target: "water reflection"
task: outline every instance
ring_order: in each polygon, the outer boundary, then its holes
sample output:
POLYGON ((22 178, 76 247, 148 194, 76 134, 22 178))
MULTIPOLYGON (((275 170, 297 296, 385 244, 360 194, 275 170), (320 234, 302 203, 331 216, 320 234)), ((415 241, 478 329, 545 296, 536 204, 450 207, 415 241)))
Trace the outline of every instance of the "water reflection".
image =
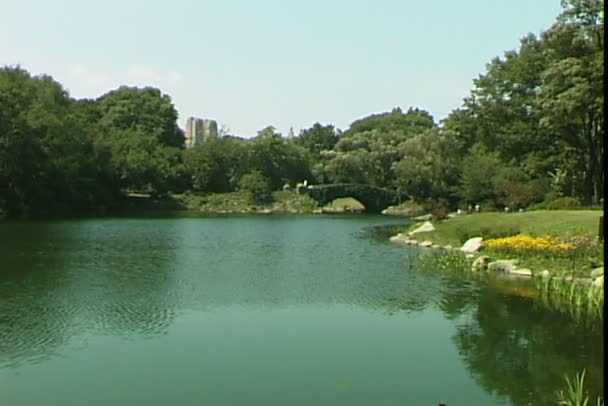
POLYGON ((464 361, 466 367, 476 379, 487 391, 509 399, 515 405, 555 405, 558 391, 565 387, 564 375, 571 377, 583 370, 587 370, 586 380, 592 396, 603 395, 604 350, 602 321, 590 326, 579 323, 561 313, 544 308, 528 297, 504 294, 488 285, 479 289, 470 289, 468 295, 464 295, 466 289, 446 289, 439 306, 448 317, 457 319, 457 332, 453 339, 464 361))
POLYGON ((59 348, 68 345, 73 336, 96 329, 108 334, 130 337, 134 334, 153 335, 165 332, 175 316, 175 291, 171 275, 172 245, 171 239, 162 238, 152 239, 138 235, 138 231, 102 226, 94 222, 3 224, 0 233, 0 256, 2 263, 0 274, 0 364, 12 365, 22 361, 38 361, 57 354, 59 348), (141 263, 145 255, 147 266, 141 263))
MULTIPOLYGON (((330 217, 318 218, 296 218, 267 217, 213 218, 206 219, 108 220, 73 222, 0 224, 0 367, 26 361, 37 361, 61 353, 66 346, 74 346, 75 337, 118 336, 128 339, 156 338, 171 331, 173 324, 185 313, 212 315, 218 309, 260 310, 301 308, 329 309, 324 315, 331 320, 331 306, 350 307, 382 315, 394 315, 428 311, 433 317, 442 315, 455 327, 453 340, 467 369, 487 391, 509 399, 516 405, 552 403, 556 391, 563 387, 565 373, 572 375, 585 367, 593 393, 603 392, 603 333, 578 325, 560 314, 536 307, 528 297, 506 295, 484 282, 410 270, 408 249, 384 243, 370 243, 360 231, 373 221, 330 217)), ((436 351, 430 343, 426 351, 436 351)), ((402 345, 409 346, 406 335, 402 345)), ((462 368, 457 362, 449 367, 462 368)), ((223 313, 214 314, 223 321, 223 313)))

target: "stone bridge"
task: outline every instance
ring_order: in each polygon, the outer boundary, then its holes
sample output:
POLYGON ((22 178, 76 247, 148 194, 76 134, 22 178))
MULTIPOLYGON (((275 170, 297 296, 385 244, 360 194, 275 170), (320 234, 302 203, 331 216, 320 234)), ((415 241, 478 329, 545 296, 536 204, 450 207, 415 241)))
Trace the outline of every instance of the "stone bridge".
POLYGON ((315 185, 307 186, 299 189, 299 193, 307 193, 321 205, 327 204, 335 199, 343 197, 351 197, 356 199, 365 207, 367 212, 375 213, 379 213, 386 208, 391 205, 397 204, 398 196, 394 191, 365 184, 357 184, 343 183, 341 184, 315 185))

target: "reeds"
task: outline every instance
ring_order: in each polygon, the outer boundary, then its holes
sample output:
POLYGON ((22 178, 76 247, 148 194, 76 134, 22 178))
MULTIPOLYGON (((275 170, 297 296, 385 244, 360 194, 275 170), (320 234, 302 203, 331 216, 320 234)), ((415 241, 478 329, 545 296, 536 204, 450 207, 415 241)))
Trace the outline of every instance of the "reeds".
POLYGON ((452 252, 446 251, 422 256, 417 259, 417 268, 418 268, 424 271, 441 271, 462 272, 470 270, 471 264, 464 254, 457 252, 452 252))
POLYGON ((604 292, 603 287, 599 287, 592 285, 580 285, 569 279, 555 278, 549 279, 537 279, 536 285, 539 292, 539 296, 542 302, 549 307, 569 314, 575 319, 579 321, 584 320, 603 320, 604 310, 604 292))
MULTIPOLYGON (((558 404, 569 406, 590 406, 590 399, 584 387, 585 373, 585 369, 581 373, 577 373, 572 381, 565 375, 566 385, 566 390, 561 390, 558 394, 558 404)), ((598 396, 596 399, 596 406, 604 406, 604 400, 598 396)))

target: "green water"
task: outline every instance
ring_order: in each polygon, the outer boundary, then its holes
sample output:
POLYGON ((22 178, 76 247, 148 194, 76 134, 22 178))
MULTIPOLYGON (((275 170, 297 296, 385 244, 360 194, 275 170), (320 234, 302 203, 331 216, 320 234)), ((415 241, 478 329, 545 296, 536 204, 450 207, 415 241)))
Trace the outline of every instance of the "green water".
POLYGON ((397 220, 378 217, 261 216, 243 217, 145 219, 117 219, 24 223, 0 223, 0 406, 203 405, 432 405, 555 405, 555 392, 563 386, 563 376, 586 368, 591 392, 603 394, 603 325, 586 326, 534 305, 530 299, 503 295, 486 284, 443 273, 422 273, 409 264, 413 248, 395 247, 369 230, 371 226, 393 224, 397 220))

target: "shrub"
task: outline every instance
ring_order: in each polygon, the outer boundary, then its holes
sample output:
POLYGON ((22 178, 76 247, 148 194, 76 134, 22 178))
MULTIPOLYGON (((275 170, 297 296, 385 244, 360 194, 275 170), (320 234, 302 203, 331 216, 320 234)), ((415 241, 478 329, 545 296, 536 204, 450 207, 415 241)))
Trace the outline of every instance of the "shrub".
POLYGON ((441 207, 436 207, 432 212, 432 218, 437 221, 439 221, 447 219, 448 217, 449 212, 447 208, 443 206, 439 206, 441 207))
POLYGON ((493 228, 487 227, 482 227, 478 229, 468 230, 458 229, 456 232, 460 242, 463 243, 469 239, 475 237, 481 237, 484 239, 492 239, 508 237, 520 234, 520 229, 516 227, 497 227, 493 228))
POLYGON ((579 200, 575 198, 571 197, 560 197, 545 204, 545 208, 549 210, 559 210, 576 208, 582 206, 579 200))
POLYGON ((253 171, 243 176, 239 182, 239 189, 249 193, 252 202, 257 203, 261 203, 270 202, 272 199, 272 192, 269 179, 259 171, 253 171))

